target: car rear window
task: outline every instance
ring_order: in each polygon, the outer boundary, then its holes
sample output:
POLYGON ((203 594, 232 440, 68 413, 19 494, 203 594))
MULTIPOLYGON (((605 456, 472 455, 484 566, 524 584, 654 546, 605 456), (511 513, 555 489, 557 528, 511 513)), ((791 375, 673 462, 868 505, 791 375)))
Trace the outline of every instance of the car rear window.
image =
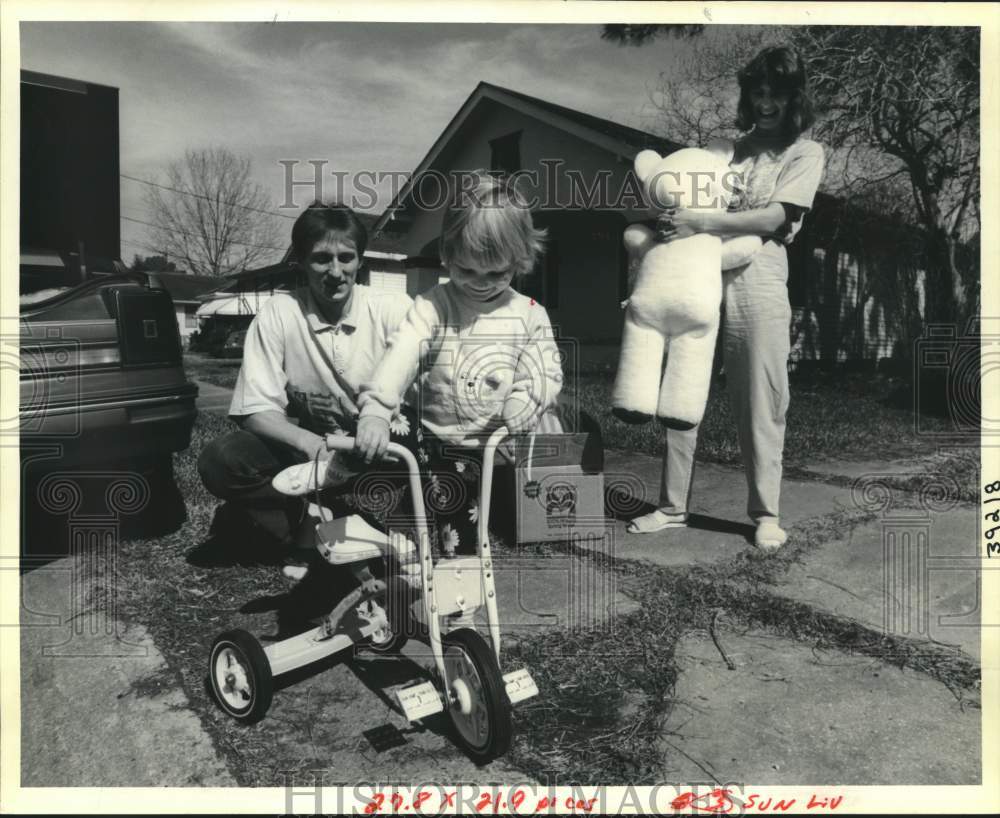
MULTIPOLYGON (((51 250, 26 248, 21 250, 19 284, 19 306, 29 307, 48 300, 83 283, 84 280, 76 254, 62 254, 51 250)), ((94 258, 88 264, 89 273, 96 275, 107 275, 115 272, 115 264, 107 260, 94 258)))
POLYGON ((50 250, 24 249, 21 254, 19 284, 20 302, 22 306, 33 304, 47 299, 80 283, 79 271, 74 270, 60 254, 50 250))

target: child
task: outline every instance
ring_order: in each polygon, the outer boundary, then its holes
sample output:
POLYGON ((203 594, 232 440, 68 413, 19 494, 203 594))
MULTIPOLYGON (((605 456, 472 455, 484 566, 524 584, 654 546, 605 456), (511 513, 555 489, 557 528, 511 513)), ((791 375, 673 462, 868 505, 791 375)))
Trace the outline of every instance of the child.
POLYGON ((532 430, 544 412, 554 406, 563 382, 560 361, 548 315, 542 306, 511 288, 513 278, 531 272, 541 250, 544 231, 534 229, 526 201, 511 185, 478 171, 472 189, 459 191, 444 217, 440 254, 451 279, 417 297, 369 382, 361 386, 356 451, 369 464, 383 455, 390 437, 390 420, 399 413, 401 398, 409 388, 419 418, 410 443, 428 474, 428 513, 437 523, 439 547, 445 556, 476 551, 481 446, 495 429, 505 425, 513 435, 532 430))

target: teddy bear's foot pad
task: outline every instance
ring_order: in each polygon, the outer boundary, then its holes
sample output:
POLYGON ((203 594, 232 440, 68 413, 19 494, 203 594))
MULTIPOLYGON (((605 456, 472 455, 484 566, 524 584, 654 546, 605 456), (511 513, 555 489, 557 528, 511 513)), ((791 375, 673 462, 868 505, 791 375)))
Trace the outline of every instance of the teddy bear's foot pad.
POLYGON ((623 422, 634 425, 644 424, 650 422, 653 418, 652 414, 636 411, 618 407, 613 407, 611 411, 614 416, 623 422))
POLYGON ((695 428, 698 424, 676 418, 666 417, 658 417, 657 419, 660 424, 666 428, 679 431, 688 431, 695 428))

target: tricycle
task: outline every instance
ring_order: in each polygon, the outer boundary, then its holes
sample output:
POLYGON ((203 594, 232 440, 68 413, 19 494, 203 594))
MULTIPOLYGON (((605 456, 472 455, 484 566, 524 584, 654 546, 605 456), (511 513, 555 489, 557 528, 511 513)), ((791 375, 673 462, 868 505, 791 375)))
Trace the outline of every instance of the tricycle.
MULTIPOLYGON (((210 681, 213 694, 223 710, 238 721, 249 724, 261 720, 271 704, 274 678, 355 646, 380 654, 397 654, 417 630, 412 612, 417 600, 434 662, 433 680, 406 686, 397 692, 399 707, 410 723, 447 710, 458 744, 479 764, 507 753, 512 733, 511 706, 539 694, 527 668, 501 673, 500 665, 501 636, 488 525, 494 461, 497 447, 508 434, 504 427, 491 434, 483 450, 476 555, 433 559, 418 462, 408 448, 390 442, 385 458, 406 464, 414 514, 416 545, 400 531, 382 532, 356 514, 320 521, 316 526, 316 548, 330 564, 348 566, 359 582, 315 628, 265 647, 246 630, 230 630, 217 637, 210 652, 210 681), (440 617, 457 616, 467 619, 485 606, 489 644, 475 627, 461 627, 442 635, 440 617), (373 558, 385 561, 384 579, 376 578, 369 569, 373 558)), ((353 451, 354 439, 332 434, 326 438, 327 450, 333 453, 353 451)))

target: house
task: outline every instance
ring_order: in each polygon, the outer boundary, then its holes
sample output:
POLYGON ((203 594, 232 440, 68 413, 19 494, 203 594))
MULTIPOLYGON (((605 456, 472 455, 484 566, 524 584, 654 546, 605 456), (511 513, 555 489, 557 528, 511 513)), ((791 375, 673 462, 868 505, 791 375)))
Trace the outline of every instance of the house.
MULTIPOLYGON (((441 195, 442 185, 460 173, 479 168, 519 175, 519 188, 532 200, 535 223, 548 229, 547 253, 532 277, 516 286, 546 306, 558 333, 579 343, 584 363, 603 364, 615 361, 624 318, 619 303, 628 293, 628 265, 621 237, 627 223, 647 217, 632 167, 635 154, 647 147, 664 154, 684 147, 659 136, 481 81, 423 158, 400 193, 374 225, 375 238, 391 230, 408 276, 408 289, 412 294, 435 284, 441 274, 437 245, 446 198, 441 195)), ((923 274, 916 229, 859 210, 820 192, 803 228, 789 249, 789 293, 793 309, 791 361, 879 359, 892 354, 902 326, 921 321, 923 274)))
POLYGON ((217 288, 220 280, 216 277, 188 274, 181 272, 160 272, 155 274, 160 283, 170 294, 174 303, 175 313, 182 342, 186 349, 192 333, 200 328, 197 312, 202 303, 200 296, 217 288))
POLYGON ((400 235, 397 245, 405 255, 412 290, 421 290, 437 282, 439 271, 438 238, 447 198, 443 191, 456 172, 485 169, 520 175, 519 188, 532 203, 535 224, 548 230, 547 253, 533 275, 515 286, 545 305, 558 334, 588 347, 589 357, 616 359, 623 318, 619 304, 628 294, 628 261, 620 238, 628 222, 647 218, 640 188, 631 170, 634 154, 647 147, 666 154, 683 146, 645 132, 481 81, 450 122, 375 226, 375 233, 390 229, 400 235))

